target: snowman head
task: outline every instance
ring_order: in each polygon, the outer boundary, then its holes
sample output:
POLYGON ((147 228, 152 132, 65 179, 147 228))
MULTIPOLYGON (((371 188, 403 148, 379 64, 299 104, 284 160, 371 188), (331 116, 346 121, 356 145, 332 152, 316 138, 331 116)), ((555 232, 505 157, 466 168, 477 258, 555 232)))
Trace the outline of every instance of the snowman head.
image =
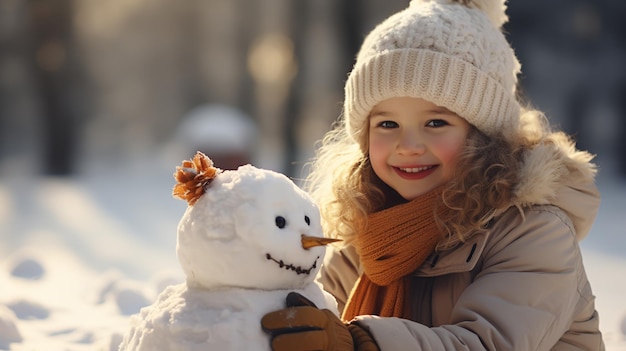
POLYGON ((234 171, 222 171, 214 167, 210 159, 198 151, 195 157, 177 168, 175 175, 178 183, 174 188, 174 196, 187 200, 189 205, 178 226, 177 256, 190 285, 209 289, 233 287, 270 290, 279 289, 298 289, 313 281, 323 261, 326 244, 336 240, 323 238, 319 210, 310 197, 283 174, 246 165, 234 171))

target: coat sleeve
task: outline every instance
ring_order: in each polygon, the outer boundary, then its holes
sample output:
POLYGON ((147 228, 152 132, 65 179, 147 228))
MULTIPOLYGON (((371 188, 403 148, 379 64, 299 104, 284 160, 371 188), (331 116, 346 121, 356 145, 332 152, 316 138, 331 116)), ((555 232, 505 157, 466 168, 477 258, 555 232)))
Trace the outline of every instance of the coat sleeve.
POLYGON ((582 286, 580 276, 584 274, 581 256, 571 222, 562 211, 552 206, 538 206, 525 211, 525 221, 517 211, 508 211, 494 226, 488 243, 483 252, 482 268, 454 305, 449 324, 430 328, 408 320, 367 316, 358 317, 358 323, 369 330, 383 351, 404 349, 419 350, 551 350, 571 324, 582 286))

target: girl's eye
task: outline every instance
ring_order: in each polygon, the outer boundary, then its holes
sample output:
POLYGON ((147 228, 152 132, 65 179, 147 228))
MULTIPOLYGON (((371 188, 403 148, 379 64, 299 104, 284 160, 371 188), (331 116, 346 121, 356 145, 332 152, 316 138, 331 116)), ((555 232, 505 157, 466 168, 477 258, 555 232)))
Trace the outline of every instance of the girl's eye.
POLYGON ((286 225, 286 220, 284 217, 280 216, 276 216, 275 219, 275 223, 276 225, 279 229, 283 229, 286 225))
POLYGON ((398 124, 396 122, 390 121, 380 121, 377 126, 380 127, 387 129, 396 128, 398 127, 398 124))
POLYGON ((438 128, 436 127, 441 127, 449 125, 450 124, 446 121, 441 119, 433 119, 435 120, 431 120, 426 124, 428 125, 426 126, 438 128))

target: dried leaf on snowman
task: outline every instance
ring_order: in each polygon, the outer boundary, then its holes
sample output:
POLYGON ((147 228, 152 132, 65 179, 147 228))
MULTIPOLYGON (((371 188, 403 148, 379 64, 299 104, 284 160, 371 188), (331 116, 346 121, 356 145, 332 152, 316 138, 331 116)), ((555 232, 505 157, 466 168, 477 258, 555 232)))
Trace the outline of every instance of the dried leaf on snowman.
POLYGON ((246 165, 232 171, 220 171, 206 155, 199 152, 190 160, 183 161, 174 174, 177 183, 172 195, 187 201, 189 205, 178 225, 177 240, 177 255, 186 278, 186 283, 167 287, 158 297, 157 301, 130 318, 130 327, 120 346, 121 350, 269 350, 269 336, 261 328, 260 319, 268 312, 284 308, 286 296, 291 292, 298 292, 319 307, 338 313, 336 300, 322 289, 314 280, 324 259, 325 245, 336 240, 323 237, 318 208, 308 195, 283 174, 246 165))

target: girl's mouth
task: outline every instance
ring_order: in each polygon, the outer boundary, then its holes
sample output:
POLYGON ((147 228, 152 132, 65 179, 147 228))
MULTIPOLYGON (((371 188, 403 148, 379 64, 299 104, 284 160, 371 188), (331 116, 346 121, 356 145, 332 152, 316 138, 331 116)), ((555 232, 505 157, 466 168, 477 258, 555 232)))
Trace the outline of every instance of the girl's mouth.
POLYGON ((435 166, 423 166, 423 167, 405 168, 399 168, 401 171, 409 173, 416 173, 427 170, 434 167, 435 166))
POLYGON ((437 165, 428 165, 430 166, 412 167, 394 167, 394 169, 398 175, 402 178, 412 180, 421 179, 426 177, 431 174, 437 169, 437 165))

